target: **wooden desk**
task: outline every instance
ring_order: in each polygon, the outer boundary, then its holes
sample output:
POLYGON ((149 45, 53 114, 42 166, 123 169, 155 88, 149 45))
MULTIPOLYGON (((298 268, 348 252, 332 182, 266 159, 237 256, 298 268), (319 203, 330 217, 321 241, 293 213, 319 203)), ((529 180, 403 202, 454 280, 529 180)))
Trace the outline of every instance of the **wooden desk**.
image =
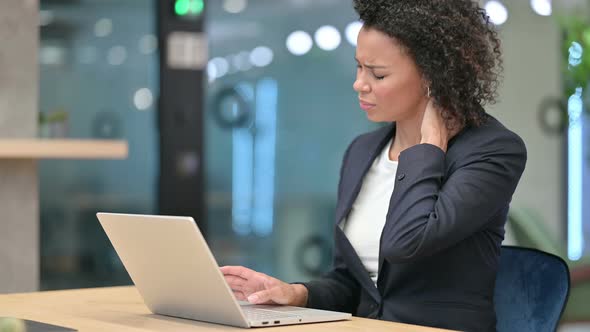
MULTIPOLYGON (((9 316, 77 329, 81 331, 115 331, 119 332, 132 331, 136 332, 147 331, 247 331, 249 330, 151 314, 143 302, 135 287, 110 287, 102 288, 15 294, 0 295, 0 316, 9 316)), ((375 331, 423 332, 446 331, 444 330, 354 317, 349 321, 334 322, 254 329, 261 332, 298 331, 337 331, 341 332, 352 331, 375 331)))

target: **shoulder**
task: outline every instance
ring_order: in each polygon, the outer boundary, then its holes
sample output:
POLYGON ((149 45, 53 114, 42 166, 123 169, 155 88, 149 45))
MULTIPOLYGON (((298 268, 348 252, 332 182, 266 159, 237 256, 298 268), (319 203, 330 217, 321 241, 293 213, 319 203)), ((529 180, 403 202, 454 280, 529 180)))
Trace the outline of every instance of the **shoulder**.
POLYGON ((497 119, 490 115, 485 123, 477 127, 472 127, 465 130, 452 140, 449 150, 461 150, 465 152, 478 153, 483 154, 496 151, 499 149, 506 149, 514 153, 526 155, 526 146, 523 140, 519 135, 507 128, 497 119))
POLYGON ((453 138, 449 145, 446 158, 448 166, 466 164, 477 161, 481 161, 508 160, 517 164, 523 169, 527 158, 527 151, 526 146, 522 138, 517 134, 504 126, 500 121, 490 115, 485 123, 477 127, 471 127, 466 129, 453 138))
POLYGON ((348 146, 347 152, 359 152, 372 150, 374 149, 385 141, 387 141, 392 137, 395 124, 391 123, 372 131, 358 135, 348 146))

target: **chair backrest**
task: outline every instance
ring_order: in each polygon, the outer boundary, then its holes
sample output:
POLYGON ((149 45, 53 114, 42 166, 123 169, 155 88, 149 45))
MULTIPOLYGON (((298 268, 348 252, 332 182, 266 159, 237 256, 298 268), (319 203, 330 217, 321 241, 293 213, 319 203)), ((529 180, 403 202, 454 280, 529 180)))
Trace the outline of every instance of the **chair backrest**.
POLYGON ((499 267, 495 287, 494 301, 497 318, 497 332, 504 332, 514 331, 525 332, 556 331, 559 321, 564 309, 569 295, 570 283, 569 270, 565 262, 557 256, 534 249, 506 246, 502 246, 499 267))

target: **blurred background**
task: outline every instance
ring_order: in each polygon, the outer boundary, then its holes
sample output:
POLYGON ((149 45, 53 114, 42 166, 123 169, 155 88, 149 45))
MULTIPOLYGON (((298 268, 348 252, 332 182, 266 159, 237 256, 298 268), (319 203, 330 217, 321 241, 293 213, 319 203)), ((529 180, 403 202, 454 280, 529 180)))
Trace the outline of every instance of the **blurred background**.
MULTIPOLYGON (((35 164, 38 177, 39 289, 46 290, 131 284, 130 280, 94 215, 98 211, 133 213, 189 215, 195 217, 220 265, 239 263, 289 281, 301 281, 318 276, 330 267, 333 223, 339 167, 344 150, 356 135, 377 128, 359 109, 352 86, 355 74, 354 50, 360 25, 349 0, 39 0, 26 1, 36 12, 38 44, 33 46, 39 71, 34 135, 41 139, 88 139, 125 141, 130 153, 122 160, 41 159, 35 164)), ((487 110, 524 139, 528 149, 528 165, 512 202, 506 242, 551 252, 567 260, 572 273, 572 290, 564 318, 563 331, 590 331, 590 131, 587 108, 590 55, 585 52, 590 43, 590 0, 481 1, 500 32, 504 53, 504 78, 498 103, 487 110)), ((2 128, 15 127, 4 114, 2 128)), ((0 77, 0 90, 7 80, 0 77)))

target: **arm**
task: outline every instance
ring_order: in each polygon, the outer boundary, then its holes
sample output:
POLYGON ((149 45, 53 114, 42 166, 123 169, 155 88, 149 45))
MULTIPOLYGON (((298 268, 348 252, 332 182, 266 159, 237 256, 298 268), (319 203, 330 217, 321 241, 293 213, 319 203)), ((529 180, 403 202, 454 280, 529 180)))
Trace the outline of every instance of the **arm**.
POLYGON ((516 135, 507 133, 500 137, 491 138, 472 147, 472 152, 459 161, 463 164, 443 183, 445 172, 445 153, 441 148, 430 144, 420 144, 403 151, 399 157, 398 174, 393 201, 395 206, 387 216, 387 220, 382 237, 382 253, 389 262, 406 262, 428 256, 451 246, 484 228, 489 220, 504 207, 508 205, 525 166, 526 160, 526 150, 523 142, 516 135), (400 180, 400 174, 406 175, 400 180))
POLYGON ((340 256, 335 256, 333 268, 321 278, 308 282, 302 284, 308 289, 307 307, 321 309, 355 313, 359 302, 360 289, 360 285, 352 275, 342 260, 340 256))

